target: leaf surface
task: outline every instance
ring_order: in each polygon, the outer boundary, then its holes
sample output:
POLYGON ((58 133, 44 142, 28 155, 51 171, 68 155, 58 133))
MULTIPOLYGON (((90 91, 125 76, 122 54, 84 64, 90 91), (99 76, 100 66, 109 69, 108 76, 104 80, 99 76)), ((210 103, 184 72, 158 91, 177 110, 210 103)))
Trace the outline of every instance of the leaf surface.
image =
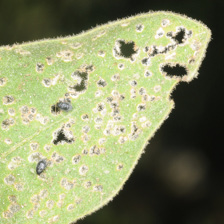
POLYGON ((156 12, 139 15, 107 24, 76 36, 32 42, 18 45, 0 47, 0 208, 0 223, 27 223, 31 224, 42 223, 55 223, 66 224, 72 222, 89 214, 103 206, 115 196, 128 178, 151 137, 168 116, 174 105, 169 95, 180 81, 190 81, 197 76, 197 71, 205 54, 210 37, 210 30, 204 25, 199 22, 180 15, 168 12, 156 12))

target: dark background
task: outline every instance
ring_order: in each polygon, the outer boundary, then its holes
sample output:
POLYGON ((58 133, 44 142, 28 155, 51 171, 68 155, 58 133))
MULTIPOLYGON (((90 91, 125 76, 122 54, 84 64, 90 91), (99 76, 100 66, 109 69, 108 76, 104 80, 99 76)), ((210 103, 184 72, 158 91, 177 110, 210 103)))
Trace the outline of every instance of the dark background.
POLYGON ((130 178, 125 185, 123 189, 115 199, 102 209, 78 222, 78 224, 186 224, 224 224, 224 207, 223 148, 223 99, 224 72, 223 68, 224 60, 224 19, 223 15, 224 1, 204 0, 153 0, 109 0, 0 0, 0 45, 19 43, 45 38, 50 38, 74 34, 118 18, 126 17, 151 10, 167 10, 183 14, 204 22, 212 31, 213 35, 205 58, 199 71, 199 78, 194 80, 190 84, 182 83, 176 89, 173 94, 176 106, 169 118, 162 126, 151 141, 130 178))

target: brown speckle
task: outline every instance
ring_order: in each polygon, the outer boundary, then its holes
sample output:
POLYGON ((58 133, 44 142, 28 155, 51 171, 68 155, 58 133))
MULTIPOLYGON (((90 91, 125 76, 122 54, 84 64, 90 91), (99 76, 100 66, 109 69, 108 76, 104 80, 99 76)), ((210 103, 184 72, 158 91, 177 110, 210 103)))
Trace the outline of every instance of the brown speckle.
POLYGON ((123 169, 123 164, 118 164, 117 167, 118 172, 119 171, 123 169))
POLYGON ((1 76, 0 81, 0 86, 4 86, 5 85, 7 81, 6 82, 6 78, 3 77, 3 79, 1 76))
POLYGON ((5 105, 9 105, 13 103, 14 103, 14 97, 12 96, 4 96, 3 99, 3 104, 5 105))
POLYGON ((104 79, 100 79, 97 83, 97 86, 100 87, 104 87, 108 84, 107 83, 104 79))
POLYGON ((47 57, 46 60, 48 65, 52 65, 54 61, 53 60, 51 57, 47 57))
POLYGON ((19 183, 16 183, 14 186, 17 191, 23 191, 24 189, 24 188, 23 184, 19 183))
POLYGON ((64 157, 59 155, 57 152, 55 152, 52 154, 52 158, 56 163, 60 163, 64 161, 64 157))
POLYGON ((36 65, 36 70, 38 73, 42 73, 44 69, 44 64, 38 63, 36 65))
POLYGON ((82 120, 87 121, 89 120, 89 118, 88 114, 83 114, 81 117, 82 120))
POLYGON ((89 168, 85 165, 82 165, 79 169, 79 171, 80 175, 84 175, 88 172, 89 168))
POLYGON ((39 148, 39 144, 37 143, 30 143, 30 146, 31 150, 35 151, 36 150, 39 148))
POLYGON ((70 204, 67 206, 67 210, 70 211, 74 210, 75 206, 76 205, 70 204))
POLYGON ((98 56, 103 57, 105 56, 105 52, 101 50, 101 51, 98 52, 98 56))
POLYGON ((144 25, 142 24, 137 24, 136 27, 136 31, 138 32, 142 32, 144 28, 144 25))
POLYGON ((73 155, 72 162, 74 164, 76 164, 80 162, 81 158, 81 156, 79 155, 75 155, 74 157, 73 155))
POLYGON ((5 143, 9 145, 12 144, 12 140, 8 138, 4 140, 5 143))
POLYGON ((8 114, 11 116, 15 116, 15 110, 13 108, 9 108, 8 110, 8 114))
POLYGON ((84 183, 84 187, 87 188, 91 187, 92 185, 91 181, 88 181, 84 183))
POLYGON ((50 87, 52 84, 52 83, 51 79, 47 78, 46 78, 42 80, 43 85, 46 87, 50 87))
POLYGON ((11 174, 8 175, 8 176, 4 178, 4 182, 8 185, 13 185, 15 181, 15 177, 11 174))
POLYGON ((137 107, 138 112, 139 111, 143 111, 146 110, 146 104, 139 104, 137 107))
POLYGON ((13 118, 8 118, 10 119, 6 119, 2 121, 2 125, 1 126, 3 130, 8 130, 10 126, 14 125, 15 122, 13 118))
POLYGON ((103 188, 102 185, 97 185, 93 187, 93 190, 97 192, 102 192, 103 188))
POLYGON ((118 69, 123 70, 125 68, 124 64, 120 63, 119 65, 118 63, 118 69))
POLYGON ((41 210, 39 213, 40 216, 43 217, 47 215, 47 211, 45 210, 41 210))
POLYGON ((48 200, 46 203, 46 207, 50 209, 52 209, 55 203, 53 200, 48 200))

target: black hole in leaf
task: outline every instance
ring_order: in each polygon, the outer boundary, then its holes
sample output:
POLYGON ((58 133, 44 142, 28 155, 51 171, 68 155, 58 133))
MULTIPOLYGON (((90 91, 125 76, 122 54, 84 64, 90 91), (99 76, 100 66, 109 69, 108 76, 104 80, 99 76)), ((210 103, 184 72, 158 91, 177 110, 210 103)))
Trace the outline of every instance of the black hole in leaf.
POLYGON ((163 66, 162 67, 162 71, 166 73, 167 75, 172 77, 173 76, 177 76, 181 77, 185 75, 187 75, 187 71, 185 67, 178 64, 174 65, 167 64, 163 66))
POLYGON ((70 144, 74 142, 74 141, 73 137, 72 139, 67 138, 63 132, 63 129, 61 129, 58 133, 57 138, 53 140, 53 144, 58 145, 60 143, 65 142, 70 144))
POLYGON ((184 43, 185 29, 181 28, 180 29, 173 38, 177 43, 177 44, 181 44, 184 43))
POLYGON ((120 56, 127 58, 131 58, 133 54, 137 53, 136 52, 134 49, 135 44, 133 43, 135 42, 126 42, 122 40, 119 40, 120 48, 120 56))

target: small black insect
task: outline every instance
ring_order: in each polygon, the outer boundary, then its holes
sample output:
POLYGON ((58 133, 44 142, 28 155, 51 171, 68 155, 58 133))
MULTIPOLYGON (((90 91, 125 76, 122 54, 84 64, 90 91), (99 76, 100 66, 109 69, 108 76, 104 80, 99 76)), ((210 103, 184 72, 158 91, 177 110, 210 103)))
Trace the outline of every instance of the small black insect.
POLYGON ((36 173, 39 175, 46 169, 47 165, 46 161, 44 160, 40 160, 37 164, 36 169, 36 173))
POLYGON ((57 107, 64 111, 71 111, 73 109, 72 105, 68 102, 58 102, 57 105, 57 107))

